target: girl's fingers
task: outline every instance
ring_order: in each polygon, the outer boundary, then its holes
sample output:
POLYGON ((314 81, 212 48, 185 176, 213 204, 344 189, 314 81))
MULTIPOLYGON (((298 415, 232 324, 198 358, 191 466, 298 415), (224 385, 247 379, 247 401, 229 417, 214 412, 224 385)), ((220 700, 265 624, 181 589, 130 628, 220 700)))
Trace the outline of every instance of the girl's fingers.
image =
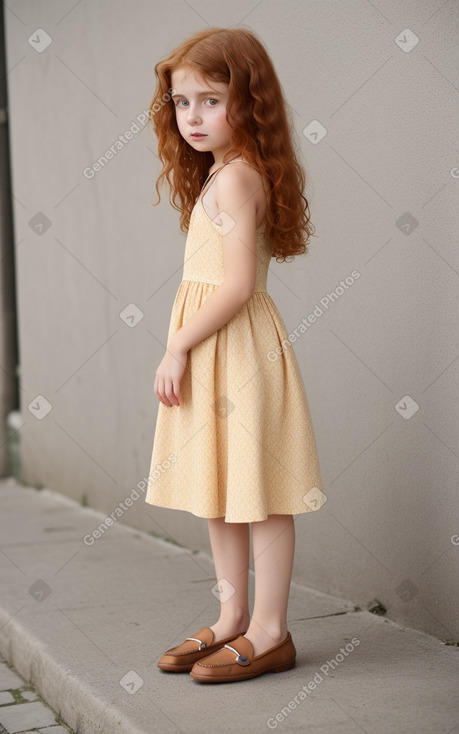
POLYGON ((159 386, 159 392, 161 396, 161 401, 168 407, 172 407, 174 403, 173 401, 175 397, 173 394, 172 385, 171 381, 162 379, 159 386))
POLYGON ((157 373, 155 378, 154 389, 157 398, 168 407, 172 407, 180 404, 181 399, 180 384, 180 379, 173 380, 169 379, 166 380, 157 373))
POLYGON ((172 407, 168 399, 166 394, 164 380, 157 376, 155 382, 155 392, 160 402, 164 403, 168 407, 172 407))
POLYGON ((180 385, 180 381, 176 381, 175 380, 173 390, 174 388, 174 395, 176 396, 177 404, 180 405, 181 399, 180 385))
POLYGON ((177 398, 175 393, 174 386, 172 380, 168 379, 166 383, 166 395, 169 401, 170 406, 173 407, 172 406, 177 404, 177 398))

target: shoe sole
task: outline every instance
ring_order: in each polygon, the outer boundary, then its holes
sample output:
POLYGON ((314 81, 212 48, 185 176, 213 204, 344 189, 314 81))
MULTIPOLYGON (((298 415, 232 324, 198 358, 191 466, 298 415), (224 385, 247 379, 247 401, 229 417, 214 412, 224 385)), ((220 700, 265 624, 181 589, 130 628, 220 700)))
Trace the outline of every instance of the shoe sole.
POLYGON ((206 683, 223 682, 229 682, 254 678, 267 672, 277 672, 275 673, 286 671, 292 669, 296 666, 296 658, 292 661, 281 665, 276 665, 271 668, 266 669, 254 674, 243 674, 235 676, 235 675, 216 677, 212 677, 189 672, 190 676, 195 680, 206 683))
POLYGON ((191 671, 192 667, 193 667, 194 663, 189 664, 180 666, 175 664, 169 664, 166 663, 162 664, 158 664, 157 667, 164 671, 169 672, 187 672, 191 671))

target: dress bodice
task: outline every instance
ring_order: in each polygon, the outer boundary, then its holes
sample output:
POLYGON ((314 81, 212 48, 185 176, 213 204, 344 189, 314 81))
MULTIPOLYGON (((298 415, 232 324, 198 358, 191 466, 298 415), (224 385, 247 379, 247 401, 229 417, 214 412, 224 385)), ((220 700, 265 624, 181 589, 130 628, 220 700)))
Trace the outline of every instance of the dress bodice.
MULTIPOLYGON (((228 224, 221 215, 222 223, 218 224, 213 221, 204 209, 201 196, 199 197, 192 211, 186 242, 182 280, 198 281, 221 285, 225 277, 223 253, 223 235, 228 224)), ((255 291, 267 292, 267 280, 269 265, 272 254, 272 248, 264 236, 265 225, 266 219, 256 231, 257 245, 257 257, 255 291)))

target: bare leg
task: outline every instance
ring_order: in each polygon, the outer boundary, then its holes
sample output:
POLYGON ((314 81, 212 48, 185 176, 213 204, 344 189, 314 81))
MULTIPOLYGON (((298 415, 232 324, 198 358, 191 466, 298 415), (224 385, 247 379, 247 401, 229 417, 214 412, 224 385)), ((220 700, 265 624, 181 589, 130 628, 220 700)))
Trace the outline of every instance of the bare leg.
POLYGON ((284 640, 287 635, 287 610, 295 546, 295 528, 293 515, 271 515, 264 521, 252 523, 253 554, 255 569, 255 601, 252 619, 245 635, 252 643, 255 657, 284 640))
POLYGON ((217 580, 221 587, 220 596, 220 616, 217 622, 210 626, 214 633, 216 642, 231 635, 236 636, 245 632, 249 625, 248 592, 249 544, 250 536, 248 523, 227 523, 221 518, 208 519, 209 534, 217 580))

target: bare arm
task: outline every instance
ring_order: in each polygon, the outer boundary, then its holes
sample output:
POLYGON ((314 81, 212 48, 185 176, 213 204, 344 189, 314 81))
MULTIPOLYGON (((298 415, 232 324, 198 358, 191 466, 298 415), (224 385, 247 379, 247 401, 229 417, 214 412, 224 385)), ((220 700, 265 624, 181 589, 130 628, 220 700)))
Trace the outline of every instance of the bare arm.
POLYGON ((218 210, 227 214, 235 223, 229 232, 222 237, 225 277, 224 281, 206 300, 199 309, 171 338, 168 347, 171 351, 186 352, 225 325, 243 306, 252 297, 255 286, 257 253, 256 248, 256 210, 254 194, 260 185, 251 172, 246 170, 246 165, 239 166, 231 165, 222 170, 214 184, 218 210))

